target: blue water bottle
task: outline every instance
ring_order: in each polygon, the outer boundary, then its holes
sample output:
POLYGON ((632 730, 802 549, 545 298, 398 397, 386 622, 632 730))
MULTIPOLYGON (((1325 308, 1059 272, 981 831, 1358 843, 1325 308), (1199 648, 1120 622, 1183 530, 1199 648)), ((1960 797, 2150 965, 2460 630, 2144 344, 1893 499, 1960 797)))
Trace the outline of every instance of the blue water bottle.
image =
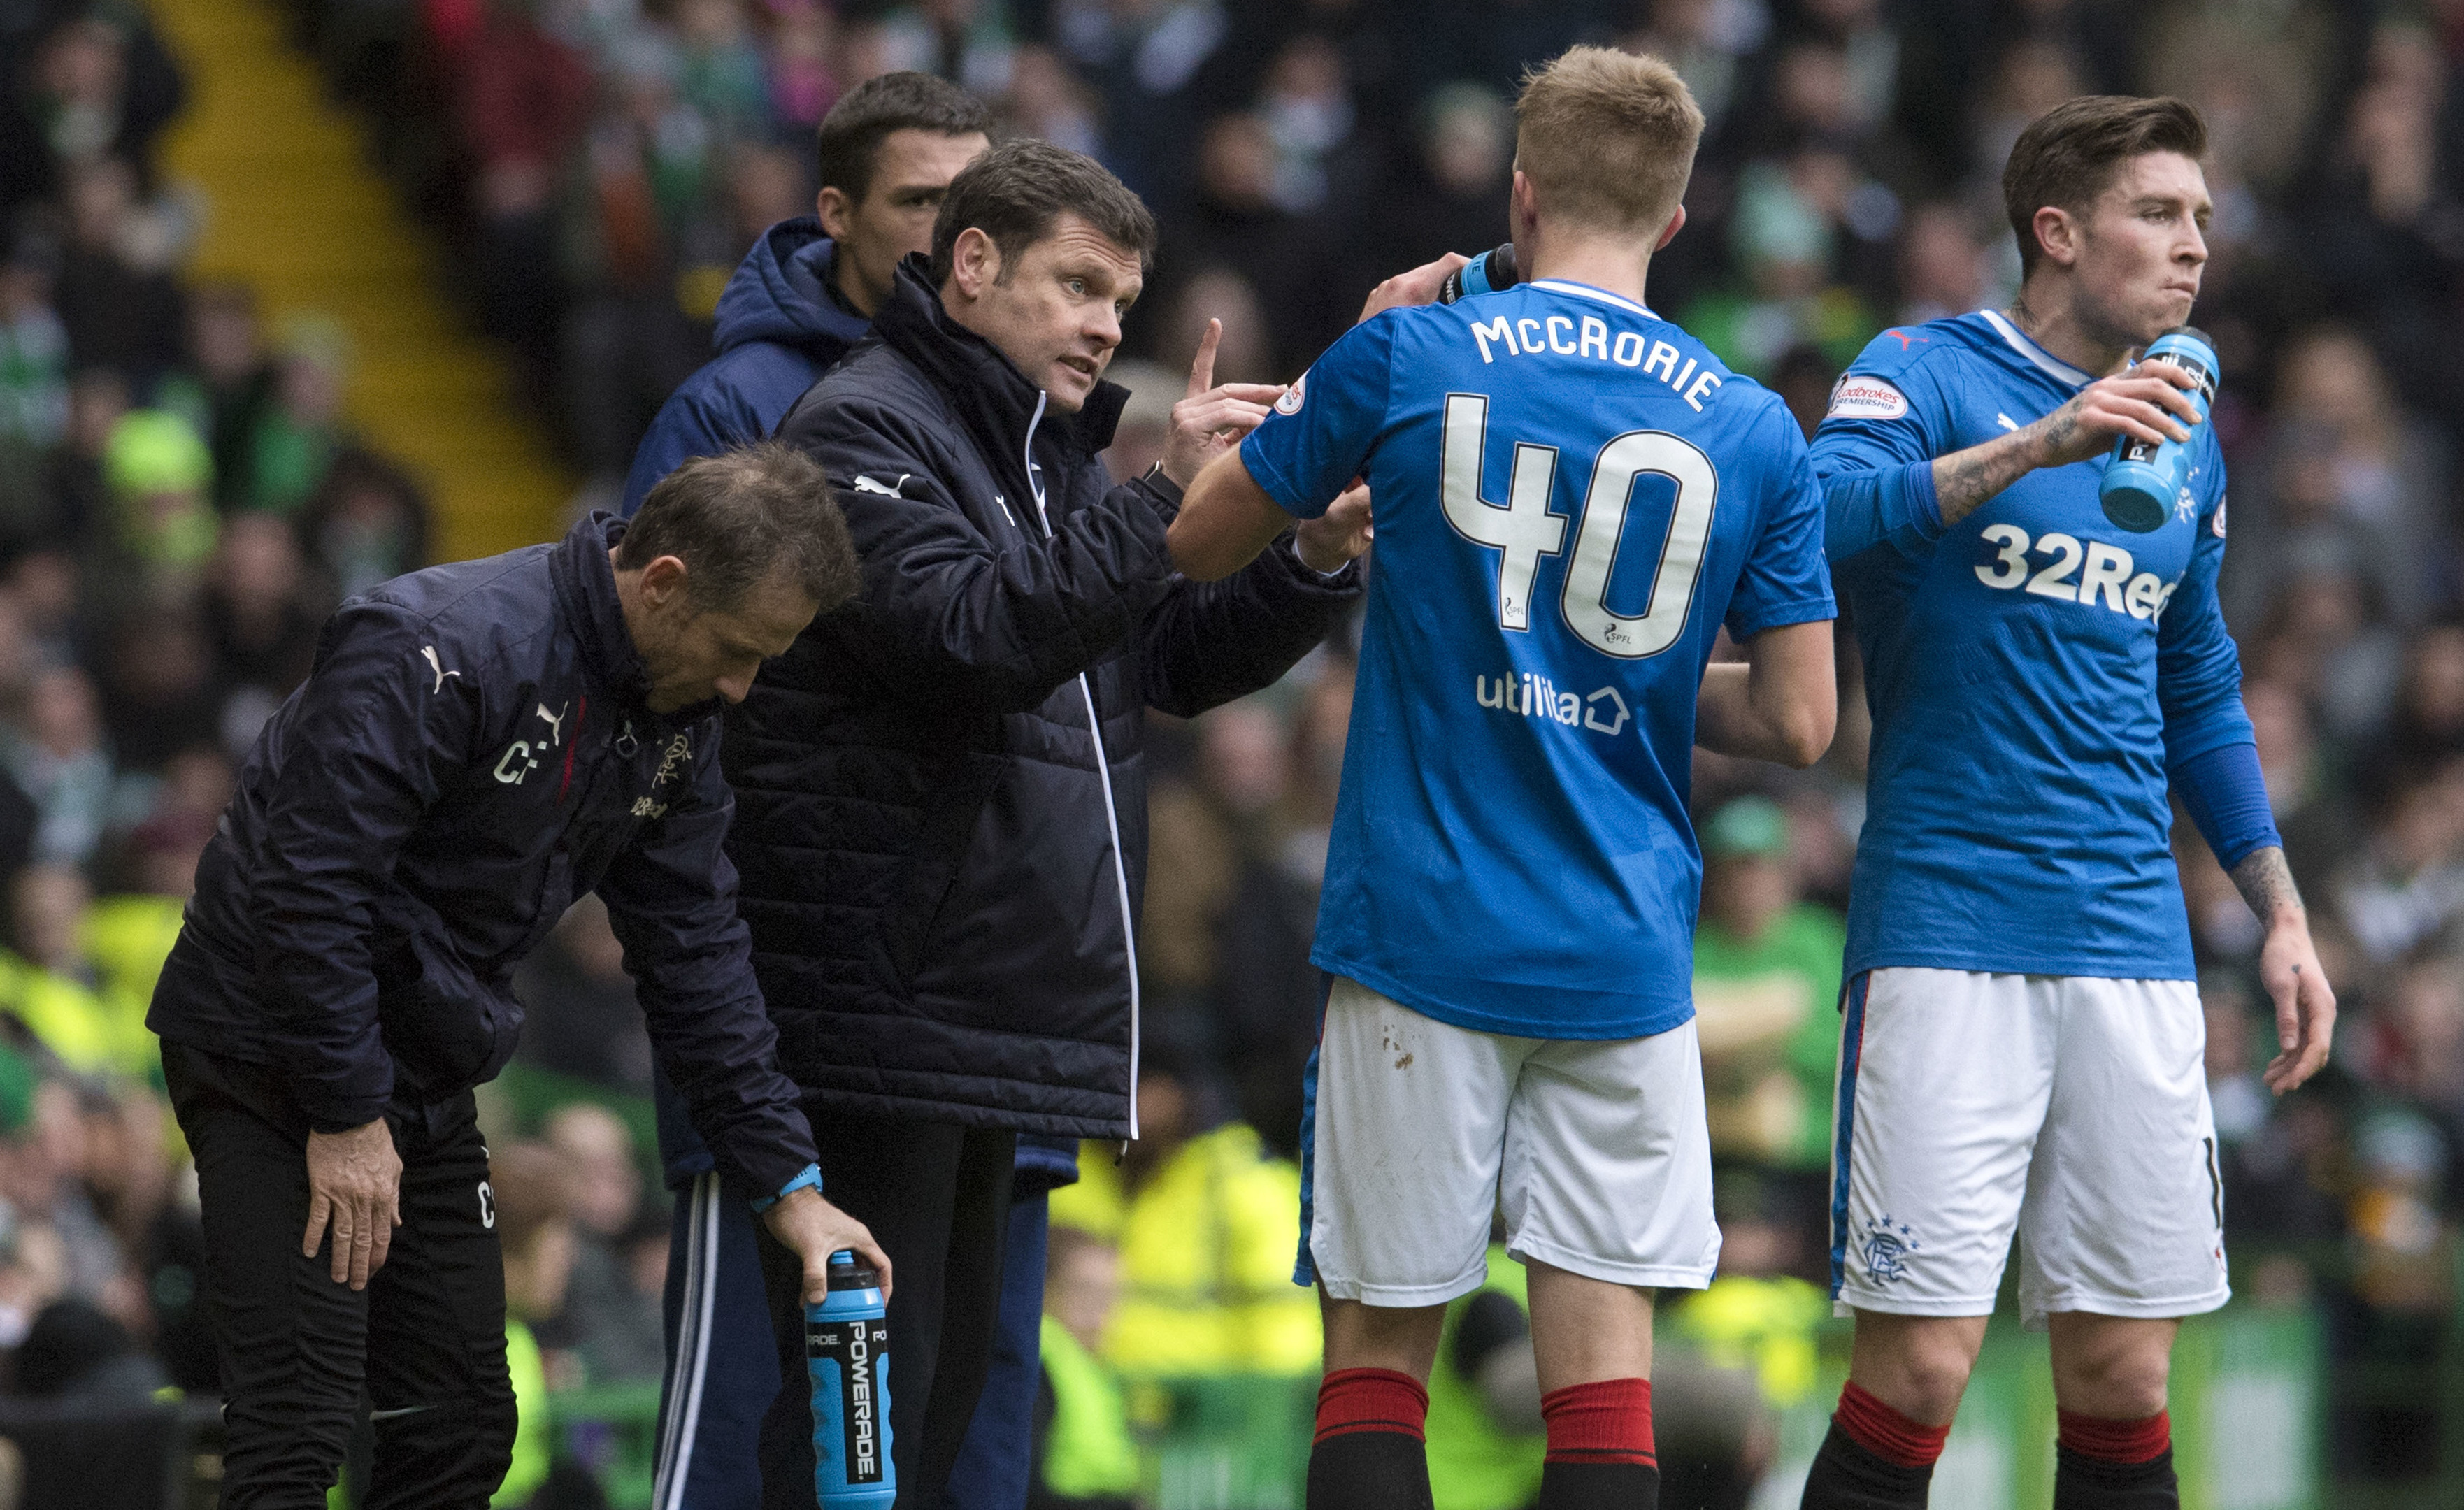
MULTIPOLYGON (((2119 440, 2101 482, 2100 497, 2105 514, 2117 527, 2136 533, 2150 533, 2162 527, 2171 515, 2187 483, 2189 465, 2188 444, 2169 440, 2157 444, 2125 435, 2119 440)), ((2216 393, 2218 364, 2211 340, 2194 327, 2181 326, 2164 333, 2149 346, 2141 361, 2164 360, 2181 368, 2193 379, 2194 387, 2187 393, 2198 416, 2190 427, 2206 422, 2216 393)))
POLYGON ((897 1496, 890 1423, 889 1344, 885 1299, 877 1273, 847 1251, 831 1256, 827 1272, 828 1297, 824 1302, 804 1306, 819 1502, 826 1510, 889 1510, 897 1496))
POLYGON ((1514 245, 1509 242, 1468 262, 1445 276, 1438 295, 1438 303, 1450 304, 1463 297, 1510 288, 1521 280, 1514 245))

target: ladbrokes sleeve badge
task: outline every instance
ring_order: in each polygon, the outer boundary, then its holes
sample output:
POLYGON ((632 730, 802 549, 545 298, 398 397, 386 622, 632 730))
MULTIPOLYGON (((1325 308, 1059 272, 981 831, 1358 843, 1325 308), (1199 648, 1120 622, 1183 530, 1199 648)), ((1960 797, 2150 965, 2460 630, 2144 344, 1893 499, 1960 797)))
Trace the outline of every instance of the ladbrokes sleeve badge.
POLYGON ((1887 381, 1868 375, 1851 374, 1840 377, 1832 389, 1826 418, 1893 420, 1904 417, 1909 411, 1908 402, 1903 392, 1887 381))

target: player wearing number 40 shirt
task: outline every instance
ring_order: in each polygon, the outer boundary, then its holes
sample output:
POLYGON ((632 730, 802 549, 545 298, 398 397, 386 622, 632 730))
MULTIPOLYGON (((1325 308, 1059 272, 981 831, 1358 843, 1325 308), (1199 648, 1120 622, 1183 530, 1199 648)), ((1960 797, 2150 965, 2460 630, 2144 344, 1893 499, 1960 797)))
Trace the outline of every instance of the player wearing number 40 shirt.
POLYGON ((1840 379, 1812 449, 1827 496, 1827 544, 1863 651, 1873 724, 1867 808, 1853 880, 1835 1129, 1832 1293, 1859 1318, 1851 1378, 1804 1495, 1810 1510, 1919 1506, 1984 1330, 2014 1232, 2020 1235, 2022 1318, 2050 1330, 2060 1425, 2057 1510, 2146 1510, 2178 1504, 2164 1404, 2174 1321, 2227 1300, 2222 1211, 2190 938, 2169 845, 2170 797, 2178 796, 2271 930, 2260 968, 2277 1002, 2285 1051, 2268 1077, 2282 1091, 2322 1061, 2333 1007, 2277 841, 2215 588, 2228 531, 2223 460, 2178 367, 2125 359, 2189 315, 2205 258, 2204 126, 2180 101, 2100 97, 2071 100, 2034 122, 2013 148, 2004 190, 2029 272, 2014 306, 1883 333, 1840 379), (2098 495, 2106 457, 2120 435, 2188 442, 2188 473, 2167 519, 2141 534, 2108 520, 2098 495))
MULTIPOLYGON (((1521 102, 1511 219, 1531 283, 1457 302, 1376 312, 1328 350, 1233 455, 1200 475, 1170 537, 1183 571, 1216 577, 1364 477, 1375 503, 1377 558, 1313 957, 1332 977, 1305 1128, 1303 1282, 1312 1270, 1327 1298, 1328 1359, 1307 1496, 1311 1510, 1404 1510, 1429 1496, 1418 1434, 1444 1303, 1480 1286, 1492 1209, 1503 1209, 1509 1254, 1526 1264, 1549 1444, 1542 1510, 1649 1504, 1657 1490, 1648 1414, 1650 1287, 1705 1285, 1719 1252, 1690 986, 1701 861, 1686 804, 1693 745, 1806 765, 1828 746, 1833 721, 1829 573, 1819 551, 1820 499, 1800 432, 1778 398, 1729 370, 1642 301, 1649 255, 1673 233, 1701 116, 1674 73, 1645 57, 1576 48, 1529 82, 1521 102), (1724 624, 1749 662, 1705 668, 1724 624)), ((1391 284, 1371 304, 1423 298, 1438 264, 1391 284)))

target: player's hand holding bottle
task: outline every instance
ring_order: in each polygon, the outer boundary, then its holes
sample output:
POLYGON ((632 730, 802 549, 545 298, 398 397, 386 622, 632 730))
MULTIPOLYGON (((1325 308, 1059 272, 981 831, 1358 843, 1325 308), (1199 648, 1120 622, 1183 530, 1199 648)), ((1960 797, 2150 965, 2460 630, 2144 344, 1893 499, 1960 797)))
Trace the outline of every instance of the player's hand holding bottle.
POLYGON ((2127 364, 2082 388, 2074 399, 2019 432, 2033 442, 2035 467, 2059 467, 2102 454, 2122 434, 2151 443, 2185 442, 2200 417, 2188 394, 2196 386, 2191 376, 2173 364, 2159 361, 2127 364))

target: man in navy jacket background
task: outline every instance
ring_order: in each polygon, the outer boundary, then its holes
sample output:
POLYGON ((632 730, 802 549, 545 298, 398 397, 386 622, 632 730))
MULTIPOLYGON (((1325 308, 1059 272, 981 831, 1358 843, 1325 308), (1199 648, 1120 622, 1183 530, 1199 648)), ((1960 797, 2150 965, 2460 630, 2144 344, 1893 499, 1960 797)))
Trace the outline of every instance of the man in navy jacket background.
POLYGON ((225 1506, 320 1508, 341 1466, 363 1379, 376 1422, 370 1509, 479 1510, 509 1465, 517 1420, 505 1356, 503 1271, 472 1087, 494 1077, 513 1052, 522 1017, 510 975, 582 891, 600 893, 637 983, 654 1044, 717 1157, 803 1266, 806 1298, 825 1296, 828 1254, 848 1247, 887 1263, 868 1231, 821 1197, 810 1129, 777 1061, 722 843, 735 807, 719 765, 720 712, 823 607, 845 601, 857 580, 847 530, 818 467, 773 445, 692 463, 659 486, 631 523, 593 514, 557 543, 413 573, 345 602, 323 630, 312 674, 264 728, 198 869, 196 891, 151 1006, 172 1104, 196 1158, 208 1253, 206 1282, 226 1395, 225 1506))

